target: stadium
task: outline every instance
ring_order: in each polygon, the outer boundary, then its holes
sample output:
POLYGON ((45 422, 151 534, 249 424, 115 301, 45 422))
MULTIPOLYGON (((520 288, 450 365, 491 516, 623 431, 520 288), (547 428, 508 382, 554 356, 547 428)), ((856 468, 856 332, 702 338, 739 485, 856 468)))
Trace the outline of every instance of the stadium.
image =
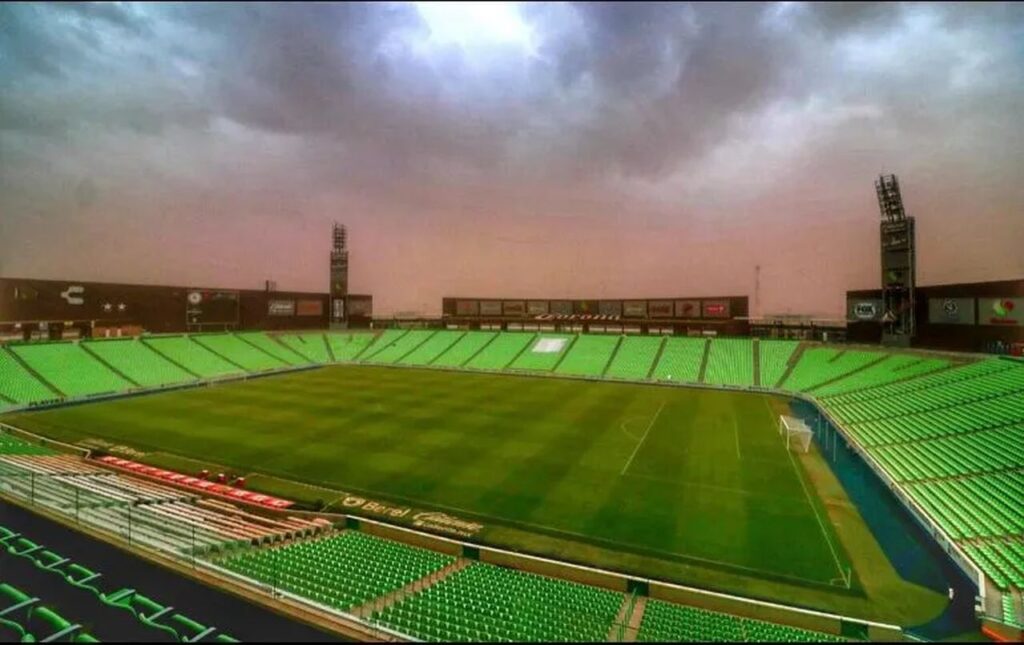
POLYGON ((31 4, 0 7, 0 318, 0 642, 1024 642, 1024 311, 1019 126, 1022 13, 1014 6, 601 3, 426 3, 222 4, 31 4))
MULTIPOLYGON (((951 351, 942 342, 988 347, 994 335, 1019 356, 1024 281, 931 287, 914 285, 914 220, 904 214, 896 177, 878 178, 883 289, 849 293, 845 343, 820 342, 842 327, 750 319, 747 296, 618 300, 443 299, 441 319, 373 318, 371 297, 348 294, 348 237, 344 225, 333 228, 329 294, 226 290, 13 279, 0 280, 8 338, 0 353, 0 400, 3 404, 0 490, 6 500, 315 626, 357 639, 530 641, 855 640, 938 639, 973 634, 1019 639, 1024 581, 1024 363, 1018 357, 951 351)), ((187 640, 234 640, 230 631, 200 622, 128 587, 109 588, 101 574, 35 541, 45 537, 6 528, 7 556, 34 562, 51 576, 159 634, 187 640)), ((7 584, 11 633, 93 637, 82 624, 32 607, 37 600, 7 584)))

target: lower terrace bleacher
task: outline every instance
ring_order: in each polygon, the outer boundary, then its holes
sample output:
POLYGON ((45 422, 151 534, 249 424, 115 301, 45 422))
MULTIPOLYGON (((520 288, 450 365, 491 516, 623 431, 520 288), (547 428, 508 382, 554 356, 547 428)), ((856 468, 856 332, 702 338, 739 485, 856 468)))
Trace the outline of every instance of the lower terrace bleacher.
POLYGON ((461 367, 482 350, 493 340, 498 336, 498 332, 478 331, 468 331, 459 336, 458 340, 445 351, 433 359, 431 365, 445 367, 461 367))
POLYGON ((749 339, 717 339, 710 343, 704 379, 705 383, 715 385, 736 385, 750 387, 754 385, 753 342, 749 339))
POLYGON ((273 357, 285 365, 296 366, 308 365, 312 362, 301 354, 291 349, 287 346, 262 332, 241 332, 236 334, 236 337, 254 346, 263 352, 273 357))
POLYGON ((622 594, 580 584, 487 564, 474 563, 420 592, 414 594, 376 614, 375 619, 396 630, 422 640, 434 642, 459 641, 547 642, 596 642, 606 640, 623 600, 622 594))
POLYGON ((666 337, 660 357, 654 369, 652 377, 659 381, 673 381, 685 383, 698 383, 702 361, 709 341, 703 338, 688 338, 666 337))
POLYGON ((257 372, 278 369, 288 366, 286 362, 274 356, 244 340, 239 336, 228 333, 222 334, 204 334, 192 336, 193 340, 223 358, 249 372, 257 372))
POLYGON ((133 388, 134 385, 108 368, 74 342, 45 342, 13 345, 9 348, 47 382, 52 384, 68 397, 77 397, 120 392, 133 388))
POLYGON ((602 376, 620 343, 620 337, 595 335, 581 335, 572 345, 568 352, 555 370, 556 373, 570 375, 596 377, 602 376))
POLYGON ((647 336, 626 336, 621 338, 621 343, 605 373, 606 377, 619 379, 638 380, 646 379, 651 370, 664 342, 664 338, 647 336))
POLYGON ((438 571, 453 561, 452 557, 386 540, 355 531, 342 531, 319 539, 293 542, 279 547, 252 550, 227 557, 216 562, 222 567, 263 583, 290 592, 331 608, 349 610, 438 571))
POLYGON ((805 351, 800 360, 786 379, 779 385, 780 389, 799 392, 809 391, 861 369, 885 357, 883 353, 848 350, 838 350, 827 348, 813 348, 805 351))
MULTIPOLYGON (((166 641, 187 642, 201 639, 205 642, 238 642, 227 634, 217 632, 216 628, 203 625, 170 607, 152 600, 133 588, 108 585, 102 574, 87 567, 5 527, 0 526, 0 557, 20 558, 32 563, 52 580, 73 590, 77 601, 73 609, 86 617, 92 608, 112 607, 122 611, 126 620, 136 621, 141 628, 139 634, 146 634, 147 641, 166 641)), ((30 612, 41 607, 40 602, 29 602, 23 607, 29 610, 29 620, 23 624, 14 620, 13 632, 25 643, 25 634, 31 634, 38 641, 44 642, 59 633, 64 633, 55 641, 96 642, 83 628, 62 619, 58 620, 52 616, 36 629, 32 627, 39 622, 30 612)), ((4 613, 0 625, 0 640, 4 640, 5 627, 11 633, 11 621, 16 615, 5 611, 5 600, 19 598, 23 604, 27 600, 12 592, 9 585, 0 584, 0 612, 4 613)))
POLYGON ((294 351, 313 363, 324 364, 332 362, 324 332, 290 334, 281 334, 277 336, 280 341, 294 351))
POLYGON ((173 362, 202 378, 215 378, 240 375, 246 373, 243 369, 233 364, 194 341, 192 336, 165 336, 145 338, 141 341, 173 362))
POLYGON ((107 340, 83 342, 81 346, 141 386, 146 387, 157 387, 180 384, 195 381, 196 377, 156 352, 147 345, 138 340, 128 339, 107 340))
POLYGON ((822 633, 769 623, 764 621, 741 618, 693 607, 677 605, 657 600, 648 600, 636 641, 644 642, 843 642, 841 638, 822 633))
POLYGON ((775 340, 760 340, 758 344, 760 385, 766 388, 775 388, 788 369, 789 364, 800 343, 795 341, 775 340))
POLYGON ((439 331, 411 352, 401 358, 398 362, 404 365, 429 365, 437 358, 444 353, 462 338, 464 332, 439 331))

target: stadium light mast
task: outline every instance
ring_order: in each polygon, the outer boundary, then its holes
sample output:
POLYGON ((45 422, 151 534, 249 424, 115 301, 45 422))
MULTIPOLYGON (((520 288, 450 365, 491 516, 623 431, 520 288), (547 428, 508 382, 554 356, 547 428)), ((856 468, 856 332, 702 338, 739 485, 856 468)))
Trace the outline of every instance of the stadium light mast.
POLYGON ((330 258, 330 319, 331 327, 345 327, 347 320, 345 308, 345 300, 348 294, 348 261, 347 228, 342 224, 334 222, 332 232, 332 248, 330 258))
POLYGON ((882 340, 885 345, 909 346, 916 330, 915 306, 916 256, 915 219, 907 216, 903 205, 899 183, 896 175, 881 175, 875 183, 881 218, 880 231, 882 291, 882 340))

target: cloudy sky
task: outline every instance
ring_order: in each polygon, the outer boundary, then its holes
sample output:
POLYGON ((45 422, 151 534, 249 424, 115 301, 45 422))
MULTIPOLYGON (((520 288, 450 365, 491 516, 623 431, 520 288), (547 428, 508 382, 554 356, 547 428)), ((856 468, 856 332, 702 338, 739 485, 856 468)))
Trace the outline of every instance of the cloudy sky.
POLYGON ((918 218, 920 281, 932 283, 1024 277, 1024 4, 553 4, 479 3, 281 4, 0 5, 0 275, 258 288, 267 277, 286 289, 326 290, 330 224, 336 219, 350 226, 352 290, 374 295, 376 312, 438 312, 442 295, 506 295, 530 297, 638 297, 749 294, 755 311, 841 314, 846 289, 878 286, 877 209, 872 182, 880 172, 899 174, 908 211, 918 218))

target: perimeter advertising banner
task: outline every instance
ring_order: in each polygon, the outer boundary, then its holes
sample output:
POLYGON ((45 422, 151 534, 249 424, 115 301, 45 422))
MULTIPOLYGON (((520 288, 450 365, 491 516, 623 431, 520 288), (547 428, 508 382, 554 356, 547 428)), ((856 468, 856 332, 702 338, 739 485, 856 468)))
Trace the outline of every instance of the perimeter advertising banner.
POLYGON ((980 325, 1014 326, 1024 324, 1024 298, 978 298, 978 319, 980 325))
POLYGON ((607 316, 611 316, 618 317, 622 315, 622 302, 615 300, 604 300, 599 302, 599 314, 607 316))
POLYGON ((502 314, 502 301, 480 301, 479 312, 481 316, 491 316, 500 317, 502 314))
POLYGON ((928 319, 930 324, 948 324, 971 325, 975 324, 975 298, 928 298, 928 319))
POLYGON ((455 314, 461 316, 475 316, 479 315, 480 311, 479 301, 473 300, 456 300, 455 314))
POLYGON ((564 300, 557 300, 555 301, 551 301, 550 306, 550 313, 557 315, 573 315, 573 305, 572 301, 564 300))
POLYGON ((524 301, 503 301, 503 314, 507 316, 523 316, 526 311, 526 306, 524 301))
POLYGON ((527 313, 530 315, 537 315, 546 314, 549 312, 548 301, 536 301, 532 300, 527 302, 527 313))
POLYGON ((652 300, 648 302, 648 313, 651 318, 669 318, 673 317, 674 309, 674 303, 670 300, 652 300))
POLYGON ((701 305, 699 300, 677 300, 675 303, 675 316, 679 318, 695 319, 701 317, 701 305))
POLYGON ((881 299, 865 298, 849 298, 847 304, 847 321, 881 321, 883 314, 883 303, 881 299))
POLYGON ((277 316, 290 317, 295 315, 296 306, 294 300, 268 300, 268 316, 277 316))
POLYGON ((645 318, 647 315, 647 302, 643 300, 628 300, 623 302, 623 317, 645 318))
POLYGON ((728 300, 704 300, 702 303, 702 316, 705 318, 730 318, 730 306, 728 300))
POLYGON ((299 316, 323 316, 323 301, 319 300, 310 300, 298 300, 296 304, 296 314, 299 316))

